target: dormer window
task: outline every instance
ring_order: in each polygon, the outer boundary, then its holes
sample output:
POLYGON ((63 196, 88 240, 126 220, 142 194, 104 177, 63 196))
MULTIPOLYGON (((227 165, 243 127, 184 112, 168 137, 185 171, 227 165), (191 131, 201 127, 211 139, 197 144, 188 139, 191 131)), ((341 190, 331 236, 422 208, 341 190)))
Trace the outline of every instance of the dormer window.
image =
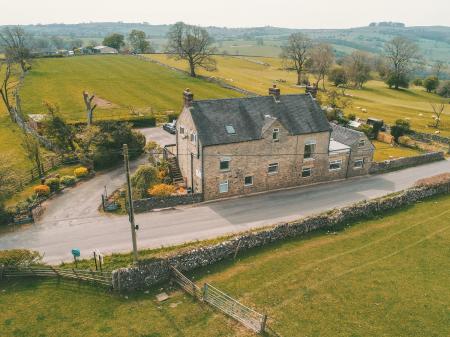
POLYGON ((359 139, 358 147, 364 147, 365 145, 365 141, 366 140, 362 139, 360 141, 359 139))
POLYGON ((230 134, 236 134, 236 132, 233 126, 231 125, 226 125, 225 128, 227 133, 230 134))
POLYGON ((275 128, 273 129, 272 138, 274 142, 278 142, 279 140, 279 134, 280 130, 277 128, 275 128))

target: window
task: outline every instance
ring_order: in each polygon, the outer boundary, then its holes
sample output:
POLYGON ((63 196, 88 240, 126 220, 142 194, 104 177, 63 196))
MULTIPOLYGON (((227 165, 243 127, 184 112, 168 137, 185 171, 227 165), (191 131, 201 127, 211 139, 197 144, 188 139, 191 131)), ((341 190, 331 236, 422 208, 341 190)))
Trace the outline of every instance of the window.
POLYGON ((361 140, 359 140, 358 147, 364 147, 365 145, 365 140, 363 139, 361 140))
POLYGON ((357 159, 359 160, 355 160, 354 163, 353 167, 356 169, 360 169, 363 168, 364 164, 364 160, 362 159, 357 159))
POLYGON ((236 134, 236 132, 233 126, 231 125, 226 125, 225 127, 228 134, 236 134))
POLYGON ((190 136, 190 141, 195 144, 197 141, 197 134, 193 132, 192 132, 190 136))
POLYGON ((279 140, 279 130, 280 129, 277 128, 273 129, 272 138, 274 142, 278 142, 279 140))
POLYGON ((227 179, 226 181, 221 182, 219 185, 219 192, 222 193, 227 193, 228 191, 229 184, 227 179))
POLYGON ((180 126, 179 131, 180 134, 184 134, 185 130, 183 126, 180 126))
POLYGON ((230 158, 223 158, 221 159, 220 160, 220 170, 222 171, 226 171, 230 169, 230 158))
POLYGON ((246 176, 244 179, 244 186, 252 186, 253 184, 253 176, 246 176))
POLYGON ((312 175, 312 168, 304 168, 303 167, 302 172, 301 176, 304 178, 309 177, 312 175))
POLYGON ((315 152, 315 142, 310 142, 305 144, 304 155, 304 159, 312 159, 315 152))
POLYGON ((278 173, 278 163, 273 163, 268 165, 268 172, 269 174, 273 174, 278 173))
POLYGON ((335 161, 330 161, 329 170, 332 171, 336 171, 341 170, 342 162, 342 160, 333 160, 335 161))

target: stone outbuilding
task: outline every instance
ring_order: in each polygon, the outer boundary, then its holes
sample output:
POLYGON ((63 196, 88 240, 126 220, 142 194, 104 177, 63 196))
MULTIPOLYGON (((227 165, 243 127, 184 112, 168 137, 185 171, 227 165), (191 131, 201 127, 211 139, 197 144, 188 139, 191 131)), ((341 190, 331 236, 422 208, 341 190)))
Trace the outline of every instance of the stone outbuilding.
POLYGON ((191 188, 193 192, 203 194, 204 200, 243 195, 283 188, 341 179, 360 174, 367 174, 372 159, 373 149, 368 138, 358 132, 359 138, 365 141, 367 153, 355 143, 353 136, 343 137, 347 134, 339 129, 333 138, 335 126, 330 125, 325 115, 311 94, 281 95, 279 88, 269 88, 269 96, 206 100, 195 101, 192 93, 187 88, 184 94, 184 107, 177 122, 176 145, 176 153, 179 167, 187 187, 191 188), (363 166, 359 169, 360 159, 363 158, 363 166))

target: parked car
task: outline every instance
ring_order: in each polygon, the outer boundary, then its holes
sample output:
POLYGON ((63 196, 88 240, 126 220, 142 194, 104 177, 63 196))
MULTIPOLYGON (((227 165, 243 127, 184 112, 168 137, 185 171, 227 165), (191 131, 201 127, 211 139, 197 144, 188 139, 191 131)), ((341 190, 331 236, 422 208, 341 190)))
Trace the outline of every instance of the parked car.
POLYGON ((163 129, 171 134, 175 134, 176 132, 176 125, 173 123, 166 123, 163 125, 163 129))

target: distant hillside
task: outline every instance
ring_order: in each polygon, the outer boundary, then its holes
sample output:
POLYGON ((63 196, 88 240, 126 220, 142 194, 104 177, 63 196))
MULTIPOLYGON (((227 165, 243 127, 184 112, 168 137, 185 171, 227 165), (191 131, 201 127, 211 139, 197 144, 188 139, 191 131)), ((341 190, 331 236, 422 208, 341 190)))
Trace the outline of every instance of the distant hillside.
MULTIPOLYGON (((437 26, 405 27, 401 24, 393 23, 380 23, 358 28, 342 29, 291 29, 266 26, 266 27, 243 28, 205 27, 215 39, 220 50, 236 53, 266 56, 278 56, 279 48, 291 33, 298 31, 304 32, 315 39, 333 44, 338 55, 347 54, 354 50, 362 50, 373 53, 378 53, 382 51, 384 42, 395 36, 405 36, 417 43, 425 59, 429 62, 440 60, 450 63, 450 27, 437 26)), ((28 25, 24 27, 28 32, 36 36, 57 36, 87 39, 100 39, 113 32, 128 34, 133 28, 145 31, 155 42, 158 50, 162 50, 170 25, 153 25, 145 23, 104 22, 102 23, 61 24, 37 25, 28 25)))

